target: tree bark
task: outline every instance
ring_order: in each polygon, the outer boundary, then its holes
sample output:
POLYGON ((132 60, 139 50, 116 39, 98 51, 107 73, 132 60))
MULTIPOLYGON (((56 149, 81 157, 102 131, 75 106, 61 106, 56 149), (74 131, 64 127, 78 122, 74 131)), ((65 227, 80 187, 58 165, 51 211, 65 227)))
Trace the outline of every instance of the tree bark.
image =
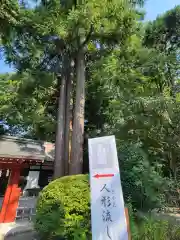
POLYGON ((59 87, 59 92, 60 92, 58 100, 57 120, 56 135, 55 148, 55 152, 54 171, 54 179, 64 176, 65 171, 64 160, 64 151, 63 153, 64 145, 64 132, 65 116, 64 118, 65 112, 65 93, 66 83, 66 79, 64 74, 62 74, 61 84, 59 87))
POLYGON ((70 162, 69 171, 70 175, 83 173, 82 172, 83 158, 83 144, 84 124, 84 116, 85 96, 85 63, 83 49, 80 49, 77 54, 76 63, 76 75, 77 79, 76 84, 76 89, 75 108, 73 114, 73 122, 72 143, 71 160, 70 162))
POLYGON ((66 83, 66 94, 65 111, 65 126, 64 143, 64 153, 65 171, 65 175, 68 175, 69 173, 69 161, 70 143, 70 122, 72 118, 72 113, 71 109, 72 101, 72 71, 70 63, 70 61, 69 61, 66 73, 66 78, 67 76, 66 83))

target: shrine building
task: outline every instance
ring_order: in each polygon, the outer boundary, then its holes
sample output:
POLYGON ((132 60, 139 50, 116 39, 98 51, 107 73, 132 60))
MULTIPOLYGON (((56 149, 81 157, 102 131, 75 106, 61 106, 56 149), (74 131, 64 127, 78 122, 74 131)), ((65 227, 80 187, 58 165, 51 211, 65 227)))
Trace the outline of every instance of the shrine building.
POLYGON ((9 136, 1 136, 0 139, 0 223, 8 223, 16 221, 23 221, 24 219, 31 220, 35 213, 36 202, 39 191, 51 181, 53 173, 54 148, 54 144, 46 142, 35 141, 29 139, 17 138, 9 136))

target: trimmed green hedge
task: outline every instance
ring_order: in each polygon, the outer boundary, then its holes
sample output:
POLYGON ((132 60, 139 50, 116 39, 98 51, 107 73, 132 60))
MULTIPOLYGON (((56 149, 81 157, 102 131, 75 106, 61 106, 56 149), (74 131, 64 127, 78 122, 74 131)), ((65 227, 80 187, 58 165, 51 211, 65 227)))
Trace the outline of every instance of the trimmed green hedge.
POLYGON ((35 222, 35 227, 38 232, 43 240, 48 239, 48 240, 53 239, 79 239, 83 240, 91 239, 90 222, 90 199, 89 180, 87 175, 77 175, 75 176, 69 176, 58 179, 52 182, 47 186, 43 190, 40 194, 37 205, 37 210, 35 222))

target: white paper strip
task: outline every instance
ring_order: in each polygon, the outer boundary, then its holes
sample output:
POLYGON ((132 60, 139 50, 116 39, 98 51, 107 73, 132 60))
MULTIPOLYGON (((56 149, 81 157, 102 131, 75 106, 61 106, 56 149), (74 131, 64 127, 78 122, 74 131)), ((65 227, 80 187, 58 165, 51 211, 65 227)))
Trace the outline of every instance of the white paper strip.
POLYGON ((89 156, 90 172, 91 194, 91 210, 92 232, 92 240, 128 240, 128 236, 127 225, 125 216, 123 195, 122 190, 120 179, 120 174, 115 140, 115 136, 108 136, 99 138, 89 139, 88 146, 89 144, 89 156))

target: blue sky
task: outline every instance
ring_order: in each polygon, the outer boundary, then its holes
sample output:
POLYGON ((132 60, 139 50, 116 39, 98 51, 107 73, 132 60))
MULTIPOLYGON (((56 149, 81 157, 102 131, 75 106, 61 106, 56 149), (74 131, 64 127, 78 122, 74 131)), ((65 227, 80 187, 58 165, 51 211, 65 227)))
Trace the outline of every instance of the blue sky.
MULTIPOLYGON (((158 15, 163 13, 170 9, 171 9, 177 5, 180 4, 180 0, 145 0, 148 2, 145 4, 146 16, 146 20, 154 20, 157 16, 158 15)), ((4 63, 3 59, 1 60, 0 61, 0 73, 10 72, 14 70, 8 66, 8 65, 4 63)))
POLYGON ((146 12, 147 12, 146 17, 147 20, 154 20, 157 16, 158 15, 163 13, 166 12, 166 11, 171 9, 177 5, 180 5, 180 0, 146 0, 147 2, 145 6, 146 12))

